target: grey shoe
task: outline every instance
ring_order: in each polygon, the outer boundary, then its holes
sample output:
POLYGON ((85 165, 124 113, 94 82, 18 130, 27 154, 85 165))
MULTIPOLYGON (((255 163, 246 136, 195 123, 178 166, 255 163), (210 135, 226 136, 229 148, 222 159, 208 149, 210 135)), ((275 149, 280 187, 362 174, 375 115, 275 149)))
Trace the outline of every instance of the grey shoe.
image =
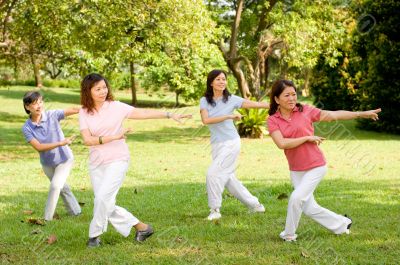
POLYGON ((142 231, 136 231, 135 240, 139 242, 143 242, 144 241, 154 233, 154 231, 151 225, 148 225, 147 229, 142 231))
POLYGON ((101 243, 99 235, 98 237, 90 238, 89 239, 87 243, 87 247, 92 248, 99 247, 101 243))

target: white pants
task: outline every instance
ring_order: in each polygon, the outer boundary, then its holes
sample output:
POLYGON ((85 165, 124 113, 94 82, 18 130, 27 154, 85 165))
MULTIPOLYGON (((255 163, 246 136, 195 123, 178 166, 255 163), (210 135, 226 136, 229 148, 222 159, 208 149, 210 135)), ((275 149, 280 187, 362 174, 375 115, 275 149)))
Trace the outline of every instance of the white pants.
POLYGON ((290 197, 289 201, 284 235, 294 236, 298 226, 302 212, 337 235, 345 232, 350 221, 348 218, 337 214, 318 205, 314 198, 313 193, 319 183, 327 172, 326 166, 320 166, 307 171, 290 171, 292 183, 295 188, 290 197))
POLYGON ((49 178, 50 182, 48 197, 45 209, 45 220, 52 220, 54 215, 54 214, 60 194, 63 201, 65 207, 69 214, 73 215, 77 215, 81 213, 81 209, 78 202, 75 197, 71 191, 69 186, 66 184, 66 180, 69 175, 72 168, 73 163, 73 159, 70 159, 65 162, 60 164, 55 167, 51 167, 42 165, 43 170, 46 176, 49 178))
POLYGON ((110 222, 119 233, 126 237, 130 234, 131 228, 135 225, 139 223, 138 219, 125 209, 116 205, 116 197, 125 177, 129 163, 128 161, 119 161, 93 167, 89 167, 91 179, 95 197, 94 202, 94 213, 93 218, 90 224, 89 233, 90 238, 96 237, 107 231, 108 222, 110 222))
POLYGON ((250 193, 236 177, 235 175, 235 171, 237 163, 237 159, 240 153, 240 138, 232 140, 230 140, 218 143, 212 144, 212 158, 213 160, 208 170, 206 179, 208 199, 208 204, 210 209, 220 209, 222 202, 222 194, 226 186, 229 192, 245 205, 250 208, 256 207, 259 203, 258 199, 250 193))

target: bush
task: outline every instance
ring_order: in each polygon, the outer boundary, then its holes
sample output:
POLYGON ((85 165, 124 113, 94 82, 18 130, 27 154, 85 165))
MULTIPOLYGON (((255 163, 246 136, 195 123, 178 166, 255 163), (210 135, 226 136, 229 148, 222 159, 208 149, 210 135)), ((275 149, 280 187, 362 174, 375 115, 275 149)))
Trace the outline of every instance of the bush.
MULTIPOLYGON (((365 19, 370 19, 375 18, 375 25, 371 19, 371 25, 368 33, 358 30, 355 35, 355 52, 364 59, 363 64, 362 71, 365 78, 360 87, 361 109, 373 109, 381 107, 380 120, 377 122, 371 122, 367 120, 358 120, 358 127, 365 129, 400 134, 400 114, 398 110, 400 109, 400 67, 399 69, 400 40, 398 30, 400 22, 400 17, 397 12, 400 8, 400 2, 392 0, 365 1, 357 14, 362 17, 362 14, 370 14, 365 19)), ((362 19, 360 22, 366 23, 362 19)))
POLYGON ((257 138, 263 138, 263 135, 267 134, 266 125, 266 120, 268 116, 268 111, 265 109, 239 109, 238 112, 242 115, 242 119, 236 123, 239 135, 242 137, 257 138))
POLYGON ((79 88, 80 86, 80 82, 76 79, 45 79, 47 80, 43 80, 43 86, 48 87, 53 87, 70 88, 79 88))

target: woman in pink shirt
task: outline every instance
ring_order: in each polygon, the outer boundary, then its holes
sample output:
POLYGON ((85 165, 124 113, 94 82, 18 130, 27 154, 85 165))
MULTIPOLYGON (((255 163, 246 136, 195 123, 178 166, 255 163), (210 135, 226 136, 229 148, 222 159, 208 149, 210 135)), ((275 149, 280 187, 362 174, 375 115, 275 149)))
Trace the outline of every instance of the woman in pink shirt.
POLYGON ((313 193, 327 171, 326 162, 322 152, 318 146, 325 138, 314 135, 313 122, 322 121, 326 121, 347 120, 359 118, 369 118, 374 120, 378 120, 378 114, 381 110, 379 109, 359 112, 343 111, 328 111, 297 103, 297 98, 296 89, 292 81, 285 80, 278 80, 273 85, 270 97, 270 105, 268 123, 268 129, 273 140, 280 149, 284 149, 289 165, 291 179, 294 189, 289 199, 285 230, 279 234, 284 241, 295 241, 297 237, 295 233, 299 223, 302 212, 320 224, 336 234, 348 233, 352 223, 351 219, 346 216, 342 216, 335 213, 318 205, 314 198, 313 193))
POLYGON ((129 212, 125 209, 116 205, 116 196, 127 172, 130 158, 129 150, 125 141, 126 135, 130 130, 122 128, 122 122, 126 119, 152 119, 171 118, 179 122, 181 118, 191 117, 191 115, 182 115, 159 111, 136 108, 114 100, 108 83, 106 79, 100 75, 96 74, 90 74, 85 77, 81 83, 81 100, 82 108, 79 113, 79 117, 80 129, 85 145, 89 146, 90 151, 89 158, 89 171, 95 196, 94 205, 94 215, 89 228, 89 234, 88 247, 98 247, 100 244, 100 235, 107 230, 108 221, 120 233, 127 238, 133 226, 136 230, 135 240, 141 242, 153 234, 153 230, 151 226, 141 222, 129 212))

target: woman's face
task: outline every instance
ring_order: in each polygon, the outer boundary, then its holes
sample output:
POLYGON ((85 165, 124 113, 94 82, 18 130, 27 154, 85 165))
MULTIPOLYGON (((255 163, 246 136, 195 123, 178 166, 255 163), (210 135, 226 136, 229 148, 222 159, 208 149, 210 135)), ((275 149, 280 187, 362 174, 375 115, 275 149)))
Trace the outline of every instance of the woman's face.
POLYGON ((36 101, 28 105, 25 105, 25 108, 30 111, 31 115, 33 115, 35 116, 40 114, 44 109, 44 105, 42 97, 39 97, 36 101))
POLYGON ((280 97, 275 97, 275 100, 278 105, 282 108, 286 110, 292 110, 295 106, 297 102, 297 94, 294 88, 292 87, 286 87, 283 91, 279 96, 280 97))
POLYGON ((224 73, 222 73, 219 75, 212 81, 211 86, 214 89, 212 90, 221 91, 225 90, 227 83, 226 77, 225 77, 224 73))
POLYGON ((91 88, 91 96, 94 102, 97 103, 101 103, 105 102, 108 92, 108 88, 104 80, 102 80, 98 82, 91 88))

